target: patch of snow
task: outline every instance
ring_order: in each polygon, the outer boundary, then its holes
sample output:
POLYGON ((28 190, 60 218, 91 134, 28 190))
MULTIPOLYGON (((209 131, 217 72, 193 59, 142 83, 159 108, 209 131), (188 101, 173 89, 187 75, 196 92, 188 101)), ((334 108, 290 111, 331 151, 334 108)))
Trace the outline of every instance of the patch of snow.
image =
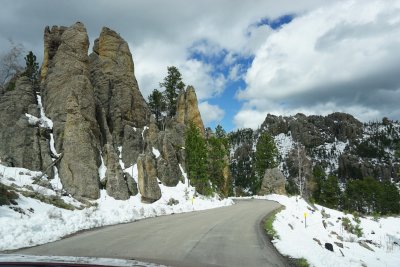
MULTIPOLYGON (((18 206, 24 213, 19 213, 6 206, 0 206, 0 251, 38 245, 58 240, 65 236, 81 230, 108 225, 130 222, 145 218, 215 208, 234 204, 230 198, 221 200, 216 196, 210 198, 202 196, 193 198, 195 189, 188 184, 187 177, 181 168, 185 179, 184 183, 180 182, 174 187, 160 186, 162 193, 162 198, 151 204, 141 203, 141 195, 132 196, 127 200, 117 200, 109 196, 105 190, 101 190, 99 199, 91 202, 95 205, 88 207, 69 196, 60 197, 66 202, 77 207, 85 207, 80 210, 65 210, 39 201, 39 200, 26 197, 19 193, 18 206), (171 198, 178 200, 178 204, 172 206, 167 204, 171 198)), ((33 184, 33 177, 42 176, 42 172, 34 172, 21 168, 4 167, 0 165, 0 182, 9 185, 14 183, 18 190, 26 190, 22 185, 37 186, 33 184)), ((137 164, 123 170, 133 174, 133 178, 137 179, 137 164)), ((57 193, 44 187, 42 194, 48 195, 57 193)), ((43 179, 48 179, 45 175, 43 179)))
POLYGON ((161 155, 160 154, 159 150, 155 149, 157 148, 152 147, 152 151, 153 155, 157 158, 161 155))
POLYGON ((289 153, 293 148, 295 143, 291 135, 291 133, 290 131, 288 135, 281 133, 278 135, 274 137, 274 140, 280 155, 281 155, 282 159, 286 159, 289 153))
POLYGON ((311 266, 341 266, 345 267, 352 266, 390 266, 394 267, 399 266, 400 260, 400 247, 399 243, 400 235, 400 217, 384 217, 379 219, 379 221, 375 221, 370 217, 360 218, 363 235, 359 237, 346 231, 342 225, 342 218, 348 217, 354 226, 355 224, 353 216, 342 212, 317 205, 313 208, 301 198, 278 195, 270 195, 256 198, 277 201, 286 208, 277 214, 273 226, 280 238, 272 241, 281 254, 297 258, 304 257, 311 266), (335 252, 332 252, 324 248, 325 243, 332 243, 335 252), (365 242, 373 251, 367 249, 359 244, 365 242), (324 218, 322 214, 322 209, 327 214, 329 214, 329 218, 324 218), (304 212, 306 215, 307 228, 305 225, 304 212), (343 249, 334 243, 343 244, 343 249), (314 238, 320 241, 322 246, 317 243, 314 238), (323 221, 325 221, 326 229, 324 226, 323 221))
POLYGON ((148 129, 150 128, 148 126, 144 126, 142 133, 142 139, 144 139, 144 132, 148 129))
POLYGON ((123 170, 124 172, 129 174, 133 178, 136 183, 138 183, 138 175, 137 164, 135 164, 123 170))
POLYGON ((123 161, 122 160, 122 146, 120 146, 118 147, 119 155, 119 163, 123 171, 125 168, 125 166, 123 161))
POLYGON ((104 160, 102 154, 100 153, 101 164, 99 168, 98 167, 99 178, 100 176, 100 181, 102 181, 106 178, 106 174, 107 168, 104 163, 104 160))
POLYGON ((61 154, 57 153, 55 146, 55 142, 53 133, 51 133, 50 136, 50 149, 54 156, 59 157, 60 155, 61 154))
POLYGON ((41 96, 37 94, 37 100, 40 111, 40 121, 41 127, 47 128, 49 129, 53 129, 53 124, 52 120, 47 117, 46 117, 42 103, 42 101, 41 96))
POLYGON ((30 114, 26 113, 25 114, 25 115, 28 119, 28 123, 31 125, 37 125, 40 121, 40 119, 30 114))

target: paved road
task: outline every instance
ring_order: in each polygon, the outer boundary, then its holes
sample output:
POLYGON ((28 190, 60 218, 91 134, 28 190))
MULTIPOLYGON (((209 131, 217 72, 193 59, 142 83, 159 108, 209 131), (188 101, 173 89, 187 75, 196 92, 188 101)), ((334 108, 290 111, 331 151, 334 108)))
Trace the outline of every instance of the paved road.
POLYGON ((146 219, 137 222, 106 227, 81 233, 59 241, 14 252, 20 254, 103 257, 133 259, 180 267, 185 266, 195 267, 206 266, 238 266, 242 267, 281 266, 288 266, 284 258, 278 254, 265 237, 260 226, 261 219, 273 210, 279 207, 278 203, 262 200, 239 200, 236 205, 211 210, 146 219))

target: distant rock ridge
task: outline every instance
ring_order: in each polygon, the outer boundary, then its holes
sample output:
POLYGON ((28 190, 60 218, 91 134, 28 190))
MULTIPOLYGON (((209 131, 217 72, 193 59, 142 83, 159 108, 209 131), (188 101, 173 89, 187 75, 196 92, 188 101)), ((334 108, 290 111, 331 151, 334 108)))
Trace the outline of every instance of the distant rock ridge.
POLYGON ((174 186, 184 180, 181 170, 185 168, 185 131, 189 121, 193 121, 204 135, 204 126, 199 112, 196 94, 194 88, 190 86, 183 91, 179 114, 182 120, 177 117, 170 119, 163 130, 159 130, 148 106, 140 91, 134 72, 134 63, 127 42, 116 32, 106 27, 102 29, 99 37, 94 41, 93 52, 88 56, 89 40, 85 26, 78 22, 69 27, 61 26, 46 27, 44 31, 44 55, 40 73, 40 96, 45 115, 52 120, 52 127, 44 127, 40 122, 40 110, 36 94, 29 80, 24 77, 17 77, 15 90, 2 94, 0 101, 0 164, 44 171, 50 178, 54 176, 52 165, 58 155, 62 155, 55 165, 65 192, 77 197, 96 199, 100 196, 100 190, 105 189, 109 195, 117 199, 124 200, 140 192, 144 202, 153 202, 162 197, 158 181, 167 186, 174 186), (131 177, 134 172, 128 173, 127 168, 131 169, 137 168, 138 177, 131 177), (54 148, 51 148, 50 140, 54 140, 54 148))
MULTIPOLYGON (((279 152, 278 162, 280 171, 284 174, 287 185, 296 180, 299 168, 299 162, 301 162, 301 170, 306 182, 306 192, 311 192, 316 183, 312 181, 314 168, 318 166, 328 175, 335 175, 343 182, 354 179, 362 179, 366 177, 372 177, 381 181, 400 181, 400 159, 395 157, 395 151, 400 140, 400 123, 385 119, 381 122, 362 123, 349 114, 336 112, 326 116, 314 115, 307 116, 300 113, 293 116, 277 116, 268 114, 259 130, 243 129, 231 134, 231 157, 232 175, 234 179, 242 179, 251 171, 254 155, 254 149, 258 136, 264 132, 269 133, 274 139, 279 152), (237 168, 238 164, 247 170, 247 172, 237 168)), ((273 178, 267 177, 263 182, 263 189, 261 193, 275 191, 273 178)))

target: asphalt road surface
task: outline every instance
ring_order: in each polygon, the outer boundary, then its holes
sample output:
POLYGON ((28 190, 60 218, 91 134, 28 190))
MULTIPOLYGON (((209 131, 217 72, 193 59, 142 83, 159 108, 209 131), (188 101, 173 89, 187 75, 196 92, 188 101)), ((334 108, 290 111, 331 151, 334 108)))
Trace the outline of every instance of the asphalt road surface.
POLYGON ((117 225, 86 231, 59 241, 31 248, 19 250, 13 253, 20 254, 70 256, 78 256, 112 258, 133 259, 180 267, 185 266, 195 267, 206 266, 236 266, 241 267, 288 266, 287 261, 280 255, 276 251, 266 238, 260 225, 263 218, 269 213, 280 206, 277 202, 263 200, 241 200, 232 206, 203 211, 146 219, 131 223, 117 225))

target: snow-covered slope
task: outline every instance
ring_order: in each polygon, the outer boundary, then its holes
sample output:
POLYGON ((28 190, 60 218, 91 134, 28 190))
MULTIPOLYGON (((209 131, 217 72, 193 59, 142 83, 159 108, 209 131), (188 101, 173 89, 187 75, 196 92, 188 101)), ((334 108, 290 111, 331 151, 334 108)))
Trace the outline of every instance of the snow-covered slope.
POLYGON ((277 201, 286 207, 286 208, 277 214, 273 226, 280 238, 273 240, 274 245, 282 254, 297 258, 305 258, 311 266, 333 266, 337 267, 342 266, 348 267, 349 266, 388 266, 395 267, 400 266, 400 217, 390 217, 375 219, 371 217, 361 217, 359 226, 362 230, 362 235, 359 237, 347 231, 343 225, 343 219, 347 217, 353 226, 357 225, 356 218, 352 215, 344 213, 317 205, 313 207, 300 198, 277 195, 269 195, 261 198, 277 201), (325 243, 329 243, 333 245, 333 252, 325 248, 325 243), (305 227, 304 213, 306 216, 307 227, 305 227))
MULTIPOLYGON (((42 244, 60 239, 64 236, 71 234, 80 230, 133 221, 150 217, 215 208, 223 206, 232 205, 233 201, 228 199, 220 200, 217 196, 210 198, 199 196, 193 199, 195 189, 188 184, 185 172, 185 183, 180 183, 175 187, 167 187, 160 184, 162 195, 161 199, 151 204, 142 204, 140 193, 124 201, 115 199, 107 195, 105 190, 101 190, 101 197, 95 201, 81 202, 69 196, 59 196, 54 189, 34 184, 35 178, 40 177, 42 173, 30 171, 26 169, 7 167, 0 165, 0 183, 11 186, 17 190, 19 197, 16 201, 19 205, 0 206, 0 250, 14 249, 42 244), (48 204, 34 198, 23 196, 33 193, 37 196, 42 196, 57 202, 63 201, 77 209, 71 210, 65 209, 48 204)), ((48 184, 47 176, 43 176, 41 180, 43 185, 48 184)), ((131 171, 137 175, 137 169, 131 171)), ((136 168, 135 164, 132 168, 136 168)))

